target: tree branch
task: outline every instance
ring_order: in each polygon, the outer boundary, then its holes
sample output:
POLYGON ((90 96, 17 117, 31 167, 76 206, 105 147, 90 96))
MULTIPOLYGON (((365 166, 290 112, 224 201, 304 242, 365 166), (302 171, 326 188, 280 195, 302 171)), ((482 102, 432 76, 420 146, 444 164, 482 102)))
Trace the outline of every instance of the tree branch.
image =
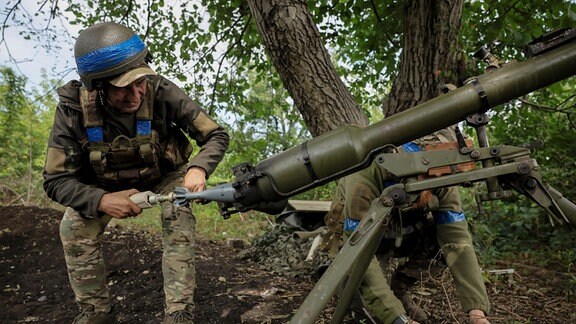
POLYGON ((225 53, 221 56, 221 61, 220 59, 215 79, 213 89, 211 97, 210 109, 210 114, 212 114, 213 113, 212 108, 214 105, 215 98, 217 91, 217 86, 224 60, 226 58, 227 54, 231 52, 235 47, 241 43, 241 39, 245 34, 250 24, 252 16, 249 16, 249 18, 245 25, 240 34, 232 45, 228 47, 225 53))
MULTIPOLYGON (((519 98, 518 100, 523 104, 524 104, 533 108, 547 112, 553 112, 558 113, 565 114, 571 126, 571 128, 576 129, 576 125, 572 119, 572 115, 575 113, 567 110, 575 107, 575 105, 562 109, 555 107, 546 106, 527 101, 527 100, 519 98)), ((570 98, 574 97, 574 95, 572 95, 561 104, 561 105, 567 102, 570 98)))

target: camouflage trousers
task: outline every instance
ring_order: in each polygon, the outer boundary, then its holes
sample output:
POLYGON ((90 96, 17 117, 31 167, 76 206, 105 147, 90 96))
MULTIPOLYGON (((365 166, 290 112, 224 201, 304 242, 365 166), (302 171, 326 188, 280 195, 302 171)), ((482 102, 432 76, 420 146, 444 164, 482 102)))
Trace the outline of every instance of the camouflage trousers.
MULTIPOLYGON (((60 236, 63 246, 70 283, 75 295, 76 300, 82 309, 92 309, 97 312, 108 312, 111 308, 110 295, 106 280, 105 264, 102 251, 102 235, 112 216, 105 215, 100 218, 86 218, 72 208, 67 208, 60 225, 60 236)), ((193 311, 194 307, 193 301, 195 285, 195 246, 194 233, 196 221, 190 207, 179 207, 167 201, 161 205, 163 247, 162 266, 163 279, 166 307, 166 313, 182 310, 193 311)), ((168 174, 158 186, 152 188, 152 192, 165 194, 171 191, 177 186, 181 186, 184 170, 180 170, 168 174)))
MULTIPOLYGON (((462 308, 466 313, 473 309, 480 309, 489 314, 490 305, 477 257, 474 250, 471 236, 468 230, 468 224, 465 220, 451 223, 436 225, 437 237, 442 253, 456 284, 456 294, 461 304, 462 308)), ((397 266, 389 255, 375 255, 367 269, 359 288, 359 292, 363 303, 367 310, 384 324, 392 323, 399 316, 407 313, 401 302, 390 287, 390 279, 397 266)))

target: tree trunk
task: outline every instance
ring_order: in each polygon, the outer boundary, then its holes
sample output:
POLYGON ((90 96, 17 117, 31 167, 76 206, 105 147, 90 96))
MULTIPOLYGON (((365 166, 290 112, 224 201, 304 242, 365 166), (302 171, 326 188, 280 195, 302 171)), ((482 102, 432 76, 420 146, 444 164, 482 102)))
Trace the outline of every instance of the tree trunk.
POLYGON ((350 93, 337 73, 325 48, 319 32, 309 12, 306 1, 298 0, 248 0, 250 9, 272 62, 295 103, 312 135, 317 136, 344 124, 353 124, 363 126, 368 125, 368 119, 350 93))
POLYGON ((408 0, 405 10, 405 20, 403 36, 403 49, 398 74, 394 82, 390 93, 383 103, 383 110, 386 116, 390 116, 433 98, 440 94, 439 90, 442 85, 450 83, 457 85, 459 71, 458 58, 457 38, 461 23, 461 15, 463 0, 408 0))

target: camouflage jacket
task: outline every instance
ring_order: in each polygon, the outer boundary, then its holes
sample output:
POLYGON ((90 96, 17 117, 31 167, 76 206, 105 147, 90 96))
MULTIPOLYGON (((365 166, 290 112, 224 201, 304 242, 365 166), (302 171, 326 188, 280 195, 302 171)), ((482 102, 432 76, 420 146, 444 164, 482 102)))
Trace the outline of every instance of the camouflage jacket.
MULTIPOLYGON (((80 101, 81 82, 72 81, 57 90, 59 101, 55 114, 54 121, 48 143, 47 157, 43 174, 45 191, 51 199, 65 206, 71 207, 85 215, 97 216, 99 202, 104 193, 123 190, 134 187, 140 190, 151 190, 149 184, 133 184, 127 187, 120 185, 112 188, 100 183, 90 162, 90 153, 83 113, 80 101)), ((219 125, 196 103, 192 100, 175 84, 160 76, 154 76, 147 81, 154 86, 153 115, 151 126, 154 134, 158 136, 160 147, 165 151, 174 141, 175 136, 183 139, 182 130, 198 145, 199 151, 188 163, 188 167, 200 167, 206 171, 208 177, 222 159, 228 146, 229 136, 225 129, 219 125)), ((102 129, 105 138, 109 140, 120 136, 135 137, 136 131, 135 114, 122 114, 109 108, 102 109, 103 121, 102 129)), ((163 174, 174 170, 174 165, 167 158, 159 163, 163 174)), ((159 155, 167 155, 164 151, 159 155)))
MULTIPOLYGON (((338 245, 342 244, 342 233, 347 219, 360 221, 368 211, 373 200, 380 196, 384 189, 395 182, 402 181, 386 170, 379 167, 375 160, 369 167, 339 180, 329 211, 325 217, 325 222, 328 228, 329 238, 325 237, 325 247, 333 254, 338 249, 338 245)), ((432 195, 428 195, 426 204, 429 205, 426 211, 447 211, 462 212, 458 193, 456 188, 449 189, 441 188, 433 191, 432 195)), ((430 135, 425 136, 410 143, 412 143, 422 148, 429 144, 455 142, 456 138, 452 129, 443 129, 430 135)))

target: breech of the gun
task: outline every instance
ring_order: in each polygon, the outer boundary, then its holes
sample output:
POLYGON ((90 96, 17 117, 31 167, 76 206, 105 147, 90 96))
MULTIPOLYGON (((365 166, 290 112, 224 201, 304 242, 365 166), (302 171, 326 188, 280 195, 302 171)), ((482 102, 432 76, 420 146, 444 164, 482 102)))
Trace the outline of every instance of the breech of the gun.
POLYGON ((476 81, 424 103, 364 128, 352 126, 345 126, 317 137, 264 160, 254 167, 254 176, 248 181, 236 183, 236 188, 240 194, 235 197, 238 203, 249 206, 259 202, 275 202, 329 182, 367 167, 381 150, 389 145, 400 145, 457 123, 474 113, 482 112, 533 91, 547 86, 576 74, 576 42, 573 41, 548 52, 521 62, 508 63, 501 68, 477 77, 476 81))

